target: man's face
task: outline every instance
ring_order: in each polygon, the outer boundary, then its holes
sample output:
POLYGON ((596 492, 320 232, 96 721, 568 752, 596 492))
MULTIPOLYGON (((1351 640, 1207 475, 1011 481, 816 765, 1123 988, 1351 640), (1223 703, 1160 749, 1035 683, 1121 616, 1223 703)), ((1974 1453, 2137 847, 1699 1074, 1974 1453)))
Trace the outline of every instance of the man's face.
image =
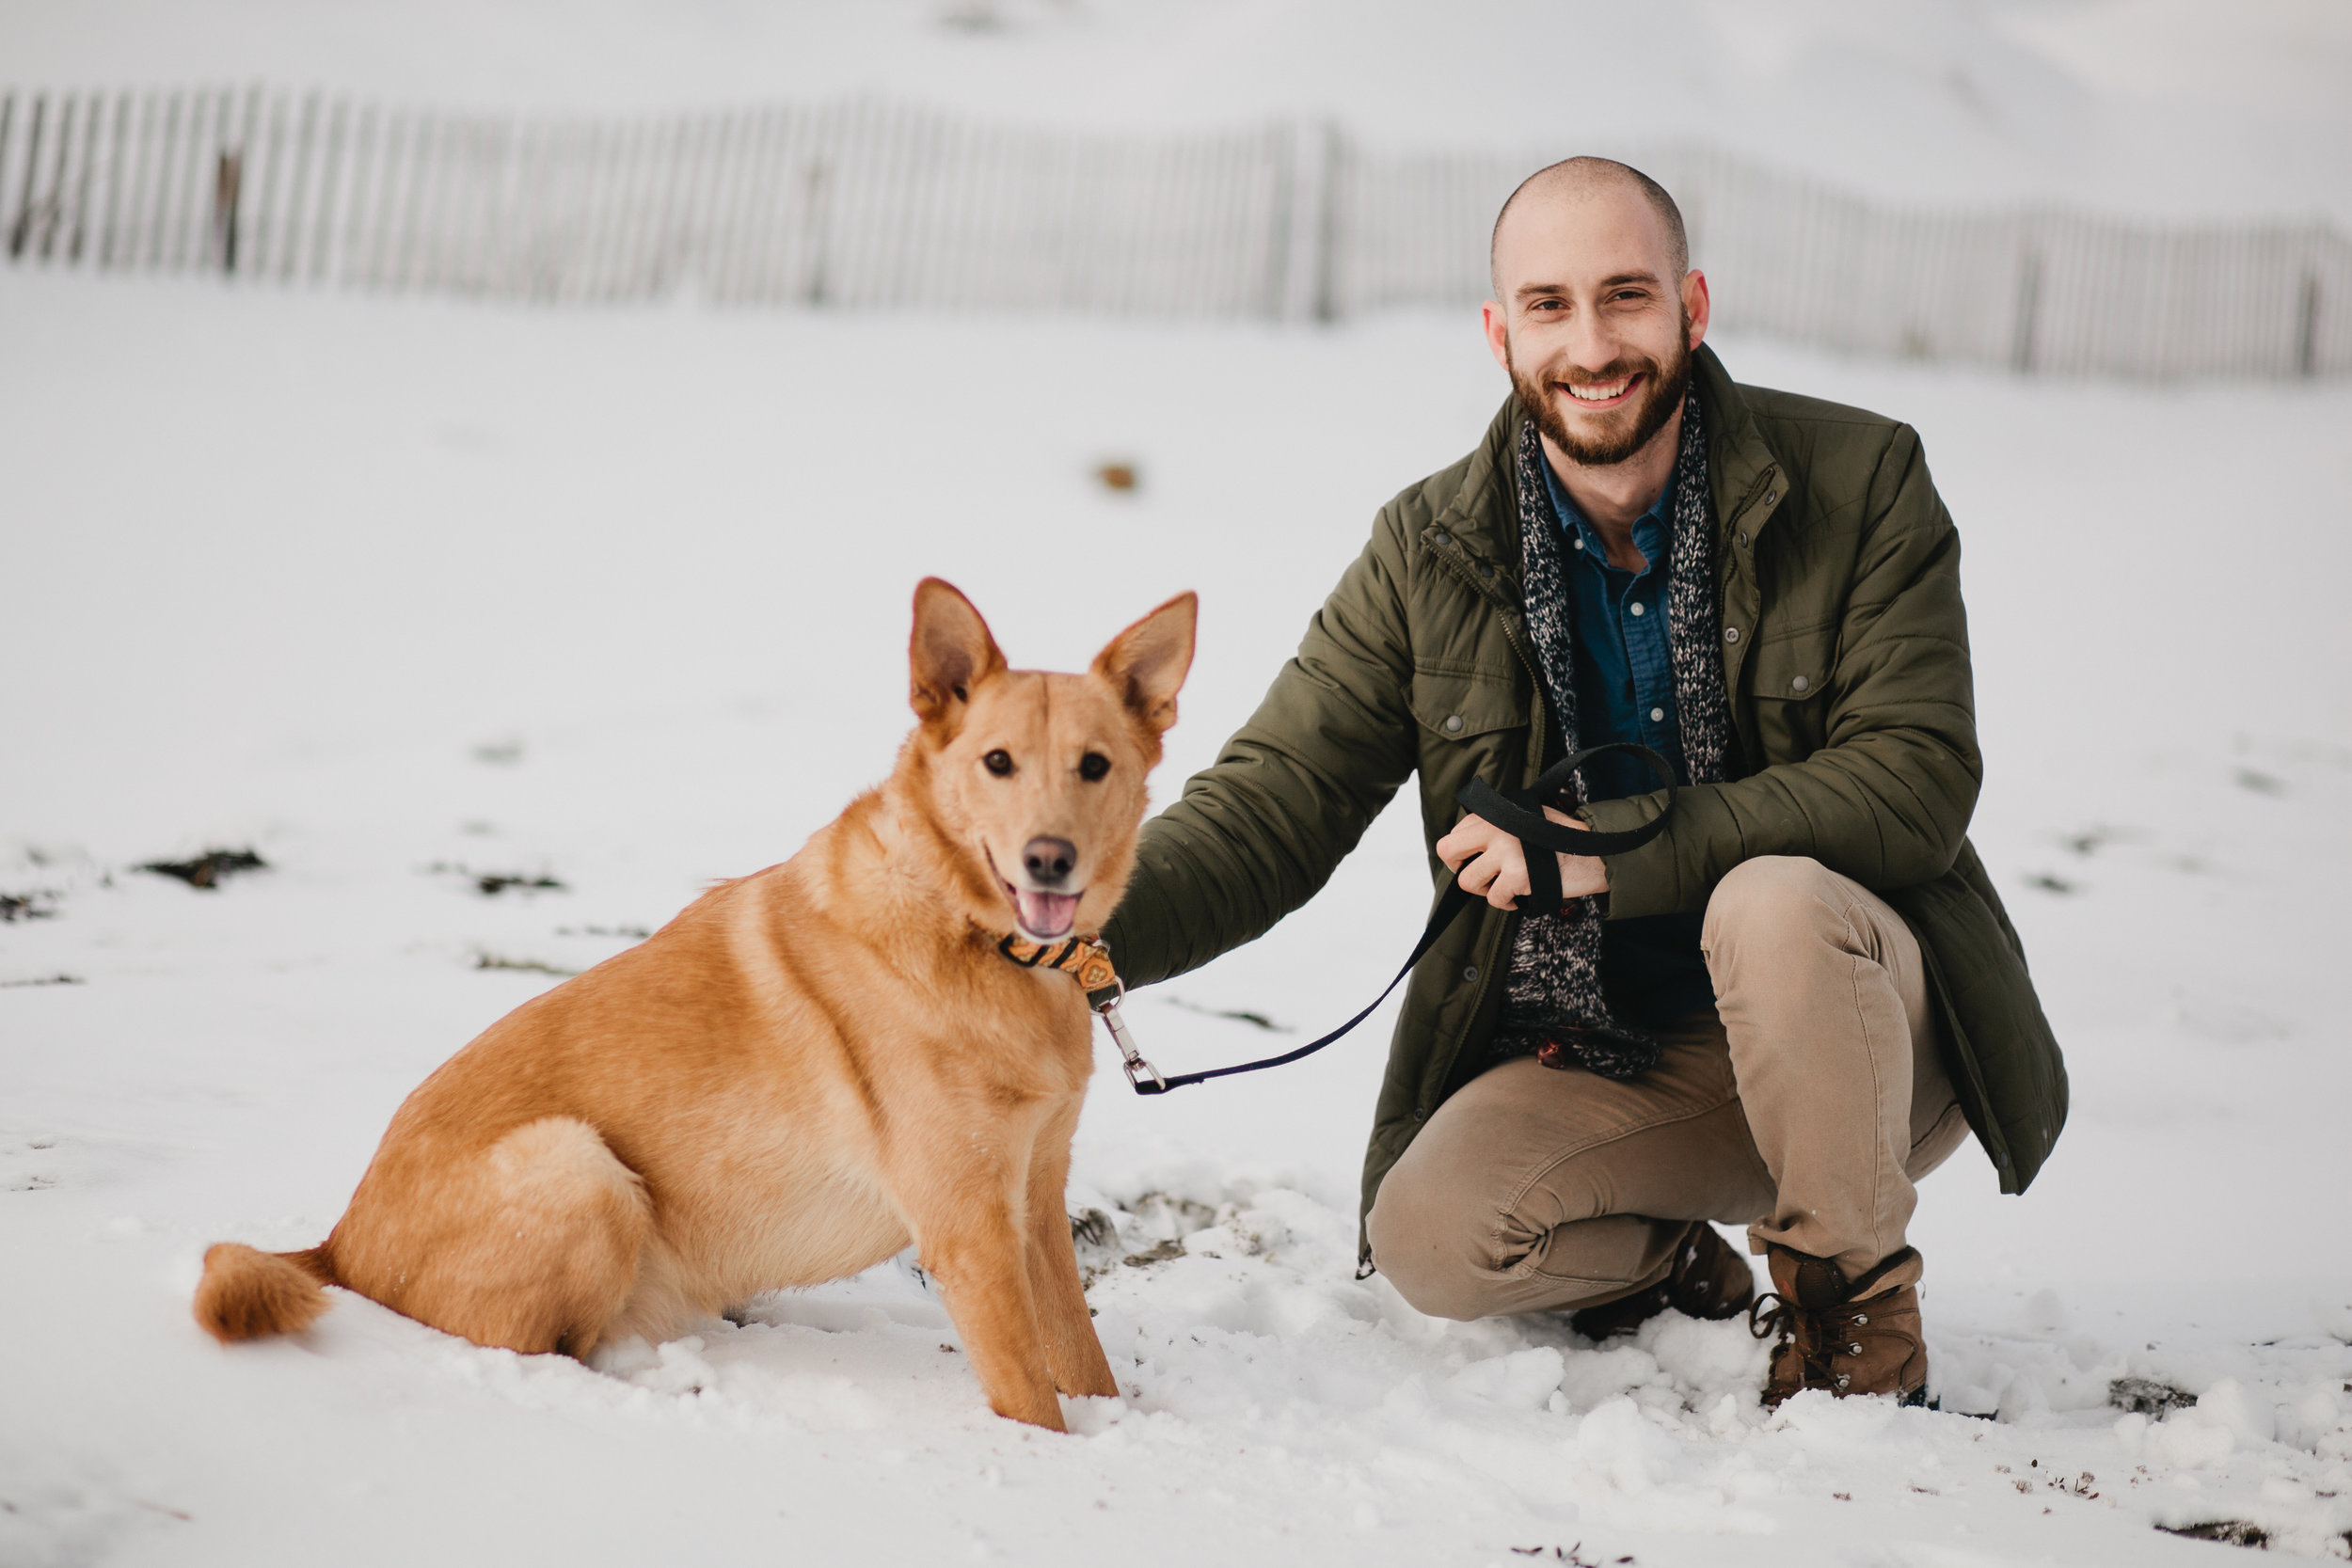
POLYGON ((1511 212, 1496 243, 1495 281, 1501 298, 1486 307, 1489 343, 1512 378, 1522 405, 1555 448, 1579 466, 1604 467, 1625 462, 1655 440, 1681 405, 1689 377, 1691 351, 1704 336, 1708 300, 1702 275, 1675 277, 1664 228, 1647 203, 1634 191, 1606 186, 1568 198, 1532 193, 1511 212))

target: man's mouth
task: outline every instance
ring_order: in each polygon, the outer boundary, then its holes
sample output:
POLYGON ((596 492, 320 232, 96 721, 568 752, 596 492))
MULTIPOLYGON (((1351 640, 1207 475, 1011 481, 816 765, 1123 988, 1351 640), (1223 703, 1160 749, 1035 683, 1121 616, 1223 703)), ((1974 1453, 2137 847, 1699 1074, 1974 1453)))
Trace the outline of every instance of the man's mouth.
POLYGON ((1572 400, 1583 407, 1598 409, 1616 406, 1631 396, 1644 378, 1639 372, 1613 381, 1580 384, 1555 381, 1554 385, 1565 389, 1572 400))
POLYGON ((1003 884, 1015 904, 1017 924, 1023 936, 1033 942, 1059 941, 1071 935, 1074 924, 1076 910, 1083 895, 1021 890, 1008 882, 1003 884))

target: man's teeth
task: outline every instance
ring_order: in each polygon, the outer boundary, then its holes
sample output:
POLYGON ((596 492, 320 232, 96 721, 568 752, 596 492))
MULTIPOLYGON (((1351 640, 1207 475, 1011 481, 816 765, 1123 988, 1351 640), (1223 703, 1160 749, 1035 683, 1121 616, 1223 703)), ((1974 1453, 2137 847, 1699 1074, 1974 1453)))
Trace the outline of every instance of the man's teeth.
POLYGON ((1582 385, 1569 384, 1567 388, 1571 395, 1581 401, 1607 401, 1624 394, 1631 384, 1631 377, 1609 384, 1582 385))

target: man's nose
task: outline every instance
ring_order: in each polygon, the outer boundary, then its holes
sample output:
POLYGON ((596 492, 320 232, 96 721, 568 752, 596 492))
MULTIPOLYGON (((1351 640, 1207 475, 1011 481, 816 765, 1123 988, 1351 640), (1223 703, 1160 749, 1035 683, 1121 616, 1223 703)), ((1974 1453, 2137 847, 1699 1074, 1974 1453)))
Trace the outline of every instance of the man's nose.
POLYGON ((1622 356, 1622 343, 1615 332, 1610 329, 1592 312, 1581 312, 1570 325, 1565 357, 1576 369, 1588 372, 1598 372, 1614 365, 1622 356))
POLYGON ((1033 884, 1041 888, 1057 887, 1067 879, 1077 860, 1077 850, 1070 841, 1058 837, 1038 836, 1028 841, 1023 852, 1024 865, 1033 884))

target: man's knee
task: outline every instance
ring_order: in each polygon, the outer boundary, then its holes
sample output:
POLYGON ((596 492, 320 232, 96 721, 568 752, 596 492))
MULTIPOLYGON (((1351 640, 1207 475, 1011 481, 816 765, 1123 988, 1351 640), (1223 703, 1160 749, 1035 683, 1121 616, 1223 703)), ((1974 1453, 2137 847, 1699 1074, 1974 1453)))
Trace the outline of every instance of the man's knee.
POLYGON ((1814 858, 1795 856, 1758 856, 1737 864, 1718 883, 1708 903, 1704 918, 1706 938, 1751 931, 1785 929, 1793 916, 1834 900, 1836 889, 1843 879, 1814 858))
POLYGON ((1429 1316, 1470 1322, 1490 1314, 1485 1284, 1491 1273, 1482 1243, 1493 1235, 1495 1215, 1469 1200, 1459 1185, 1423 1168, 1427 1162, 1413 1162, 1410 1149, 1381 1183, 1365 1224, 1375 1265, 1411 1307, 1429 1316))

